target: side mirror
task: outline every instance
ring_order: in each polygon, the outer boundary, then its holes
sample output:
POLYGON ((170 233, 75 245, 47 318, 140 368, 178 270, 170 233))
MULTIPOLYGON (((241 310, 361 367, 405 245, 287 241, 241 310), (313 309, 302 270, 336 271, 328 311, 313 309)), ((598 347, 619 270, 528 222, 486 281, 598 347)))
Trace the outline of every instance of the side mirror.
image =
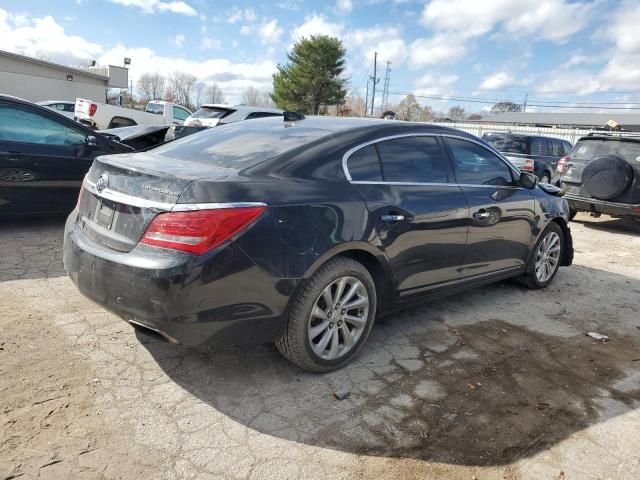
POLYGON ((535 188, 538 183, 538 179, 536 175, 528 172, 521 172, 519 182, 519 186, 524 188, 531 189, 535 188))
POLYGON ((91 136, 87 136, 85 142, 86 146, 89 147, 94 148, 98 146, 97 139, 95 136, 89 135, 91 136))

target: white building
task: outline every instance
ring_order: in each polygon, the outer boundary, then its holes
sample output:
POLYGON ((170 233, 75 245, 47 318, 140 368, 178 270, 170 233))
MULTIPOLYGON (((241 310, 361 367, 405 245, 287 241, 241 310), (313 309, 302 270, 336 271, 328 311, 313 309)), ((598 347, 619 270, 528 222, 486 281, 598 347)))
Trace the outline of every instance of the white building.
POLYGON ((128 88, 128 70, 122 67, 114 66, 99 68, 92 67, 85 69, 74 68, 0 50, 0 93, 16 96, 33 102, 45 100, 58 100, 75 101, 76 97, 84 98, 104 103, 106 89, 110 87, 117 88, 128 88))

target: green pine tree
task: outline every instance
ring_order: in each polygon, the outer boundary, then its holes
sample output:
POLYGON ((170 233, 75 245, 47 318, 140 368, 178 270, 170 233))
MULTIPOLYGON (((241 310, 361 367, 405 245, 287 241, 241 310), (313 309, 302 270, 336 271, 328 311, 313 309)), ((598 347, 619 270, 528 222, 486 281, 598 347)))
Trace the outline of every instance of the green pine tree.
POLYGON ((278 65, 278 72, 273 75, 273 91, 272 98, 278 107, 286 110, 309 114, 317 114, 329 105, 338 105, 343 103, 347 92, 345 87, 346 81, 342 76, 345 68, 345 50, 340 40, 336 38, 323 35, 303 38, 294 44, 292 51, 288 55, 289 63, 285 65, 278 65))

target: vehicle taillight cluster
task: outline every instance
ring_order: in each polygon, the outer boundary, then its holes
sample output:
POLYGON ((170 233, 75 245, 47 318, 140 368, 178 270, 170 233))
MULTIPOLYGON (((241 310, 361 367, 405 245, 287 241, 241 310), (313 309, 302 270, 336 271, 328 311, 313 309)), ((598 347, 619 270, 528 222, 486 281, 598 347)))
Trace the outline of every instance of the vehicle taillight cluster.
POLYGON ((266 207, 259 206, 255 207, 229 208, 180 212, 170 212, 157 215, 148 227, 142 237, 141 242, 143 244, 200 255, 216 247, 233 237, 261 215, 266 207))
POLYGON ((89 114, 90 116, 94 116, 97 110, 97 106, 95 103, 91 103, 89 109, 89 114))
POLYGON ((534 160, 530 159, 525 159, 521 168, 521 170, 528 172, 534 172, 535 168, 535 165, 534 160))
POLYGON ((557 165, 557 171, 558 173, 562 173, 568 160, 568 156, 563 156, 559 161, 557 165))

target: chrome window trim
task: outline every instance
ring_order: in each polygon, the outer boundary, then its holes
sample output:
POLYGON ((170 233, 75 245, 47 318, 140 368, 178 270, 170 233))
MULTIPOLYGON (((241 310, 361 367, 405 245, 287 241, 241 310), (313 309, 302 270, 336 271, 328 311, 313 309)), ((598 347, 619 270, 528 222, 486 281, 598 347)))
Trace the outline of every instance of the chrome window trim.
MULTIPOLYGON (((474 143, 483 148, 496 155, 511 171, 520 176, 521 172, 514 167, 503 155, 492 147, 484 144, 479 141, 462 136, 444 133, 430 133, 414 132, 412 133, 398 134, 379 138, 360 144, 350 149, 343 155, 342 162, 343 171, 348 181, 353 184, 384 184, 407 185, 443 185, 443 184, 424 182, 388 182, 384 181, 380 182, 354 181, 351 176, 348 169, 348 160, 351 155, 357 151, 370 145, 385 141, 394 139, 420 136, 431 137, 444 137, 457 139, 474 143)), ((446 183, 446 185, 470 186, 477 187, 496 187, 491 185, 446 183)), ((509 187, 505 186, 500 188, 522 188, 520 187, 509 187)))
POLYGON ((475 188, 506 189, 520 190, 525 188, 524 187, 514 186, 488 185, 472 184, 446 183, 428 182, 397 182, 375 181, 352 181, 351 184, 368 185, 385 185, 408 186, 421 186, 452 187, 471 187, 475 188))
POLYGON ((98 193, 95 187, 95 183, 85 179, 83 186, 93 194, 101 198, 139 208, 148 208, 164 212, 179 212, 203 210, 215 209, 236 208, 256 207, 260 206, 265 207, 268 205, 263 202, 232 202, 200 203, 169 203, 145 199, 114 191, 108 188, 98 193))

